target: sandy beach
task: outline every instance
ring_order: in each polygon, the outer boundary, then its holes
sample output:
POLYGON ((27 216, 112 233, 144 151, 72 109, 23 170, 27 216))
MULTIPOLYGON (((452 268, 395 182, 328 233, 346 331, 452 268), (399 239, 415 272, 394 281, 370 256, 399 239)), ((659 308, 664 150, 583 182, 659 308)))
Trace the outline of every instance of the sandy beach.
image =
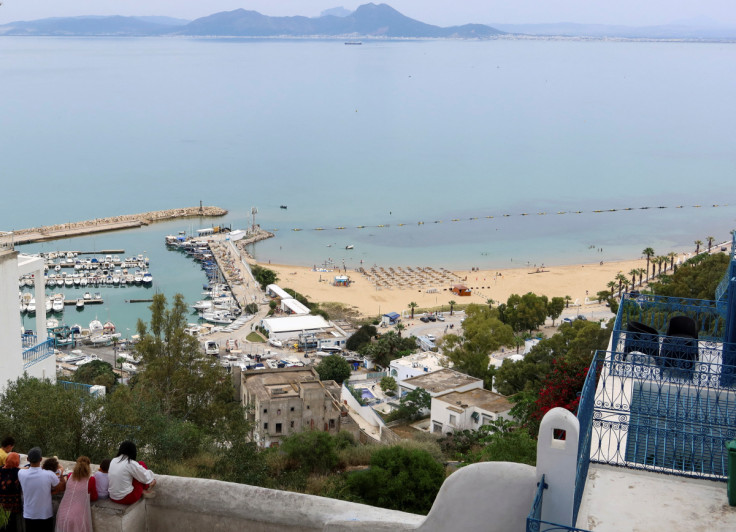
MULTIPOLYGON (((489 299, 504 303, 510 295, 531 292, 549 297, 570 296, 573 304, 585 307, 586 294, 593 302, 597 292, 606 289, 608 284, 621 272, 630 280, 629 272, 633 269, 646 267, 646 258, 625 261, 561 266, 547 266, 543 268, 528 267, 509 269, 469 271, 456 270, 452 272, 460 283, 472 289, 472 296, 460 297, 450 291, 451 283, 441 284, 428 281, 426 285, 409 287, 406 283, 396 282, 377 287, 367 276, 355 271, 340 272, 336 271, 322 272, 306 267, 270 264, 263 265, 278 272, 278 283, 281 287, 293 289, 316 302, 339 302, 355 307, 362 315, 373 316, 389 312, 401 312, 407 309, 410 302, 416 302, 420 308, 444 307, 449 310, 448 301, 453 300, 460 304, 475 303, 485 303, 489 299), (349 287, 333 286, 333 280, 336 275, 348 275, 352 281, 349 287)), ((448 279, 450 275, 435 275, 434 279, 448 279)), ((440 267, 434 271, 443 271, 440 267)))

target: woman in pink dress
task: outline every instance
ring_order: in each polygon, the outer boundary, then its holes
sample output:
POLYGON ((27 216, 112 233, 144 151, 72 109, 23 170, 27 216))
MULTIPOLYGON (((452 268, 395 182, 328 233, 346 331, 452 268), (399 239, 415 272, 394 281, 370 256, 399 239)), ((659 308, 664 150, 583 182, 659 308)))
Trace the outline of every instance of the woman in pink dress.
POLYGON ((94 476, 92 478, 89 457, 83 456, 77 459, 73 472, 67 480, 66 489, 56 517, 56 532, 92 532, 92 525, 90 505, 90 500, 97 500, 97 493, 94 476))

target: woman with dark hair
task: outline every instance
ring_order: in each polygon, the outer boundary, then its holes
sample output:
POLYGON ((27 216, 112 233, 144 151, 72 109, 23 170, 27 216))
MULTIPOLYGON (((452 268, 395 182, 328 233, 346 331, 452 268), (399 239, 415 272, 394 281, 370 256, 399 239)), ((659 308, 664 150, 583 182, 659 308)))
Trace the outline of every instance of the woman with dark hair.
POLYGON ((56 532, 92 532, 92 526, 90 502, 97 500, 97 493, 95 479, 91 475, 90 458, 81 455, 77 460, 72 473, 67 481, 65 491, 56 516, 56 532))
POLYGON ((145 463, 136 461, 137 449, 134 443, 130 441, 123 441, 120 446, 116 457, 112 459, 108 472, 109 487, 108 489, 111 501, 122 504, 132 504, 138 501, 144 493, 153 488, 156 483, 153 473, 147 469, 145 463))
POLYGON ((22 506, 21 495, 22 491, 18 476, 20 461, 19 453, 9 452, 5 459, 4 466, 0 471, 0 504, 6 511, 10 513, 8 523, 0 530, 5 531, 19 532, 22 531, 22 506))

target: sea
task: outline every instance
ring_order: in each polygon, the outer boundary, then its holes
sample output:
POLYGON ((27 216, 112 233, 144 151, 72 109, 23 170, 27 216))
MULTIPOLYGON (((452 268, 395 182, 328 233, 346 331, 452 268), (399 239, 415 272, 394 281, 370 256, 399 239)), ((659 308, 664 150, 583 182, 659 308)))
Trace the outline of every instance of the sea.
POLYGON ((164 235, 224 224, 236 229, 255 223, 277 235, 250 248, 258 261, 309 266, 325 264, 431 266, 464 269, 598 262, 639 257, 646 246, 661 254, 694 249, 693 240, 727 241, 736 224, 733 178, 736 173, 736 43, 718 43, 532 39, 396 41, 368 40, 360 46, 345 46, 343 41, 180 38, 73 38, 1 37, 0 46, 0 176, 2 183, 0 231, 203 204, 228 208, 225 219, 180 220, 133 230, 19 247, 24 251, 125 249, 125 256, 142 253, 150 257, 155 287, 104 289, 105 304, 63 318, 68 323, 112 319, 122 331, 134 330, 137 317, 148 318, 146 305, 125 301, 149 298, 153 291, 184 294, 189 303, 199 298, 205 276, 195 263, 164 247, 164 235))

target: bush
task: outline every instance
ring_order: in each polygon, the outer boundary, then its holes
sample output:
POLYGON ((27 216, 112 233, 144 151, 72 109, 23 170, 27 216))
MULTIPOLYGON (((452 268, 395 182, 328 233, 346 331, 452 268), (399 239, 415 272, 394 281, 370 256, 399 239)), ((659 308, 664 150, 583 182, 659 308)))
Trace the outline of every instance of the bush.
POLYGON ((323 358, 315 367, 315 369, 319 375, 321 380, 333 380, 340 384, 351 376, 352 370, 350 365, 341 355, 331 355, 323 358))
POLYGON ((370 469, 353 473, 347 477, 347 484, 353 494, 359 497, 368 504, 391 509, 427 514, 445 478, 444 467, 425 451, 417 449, 407 449, 400 446, 395 446, 380 449, 373 453, 370 469))
POLYGON ((252 314, 253 315, 257 313, 258 311, 258 305, 255 303, 249 303, 244 307, 244 311, 248 314, 252 314))
POLYGON ((392 393, 397 391, 398 387, 396 380, 390 376, 386 376, 381 379, 380 384, 381 389, 386 393, 392 392, 392 393))
POLYGON ((352 351, 356 351, 363 346, 370 343, 372 338, 377 335, 377 330, 375 326, 371 325, 363 325, 352 335, 348 339, 346 343, 346 348, 352 351))
POLYGON ((321 431, 307 431, 305 432, 297 433, 284 439, 281 447, 288 457, 300 468, 312 473, 328 473, 338 465, 338 458, 334 439, 329 433, 321 431))

